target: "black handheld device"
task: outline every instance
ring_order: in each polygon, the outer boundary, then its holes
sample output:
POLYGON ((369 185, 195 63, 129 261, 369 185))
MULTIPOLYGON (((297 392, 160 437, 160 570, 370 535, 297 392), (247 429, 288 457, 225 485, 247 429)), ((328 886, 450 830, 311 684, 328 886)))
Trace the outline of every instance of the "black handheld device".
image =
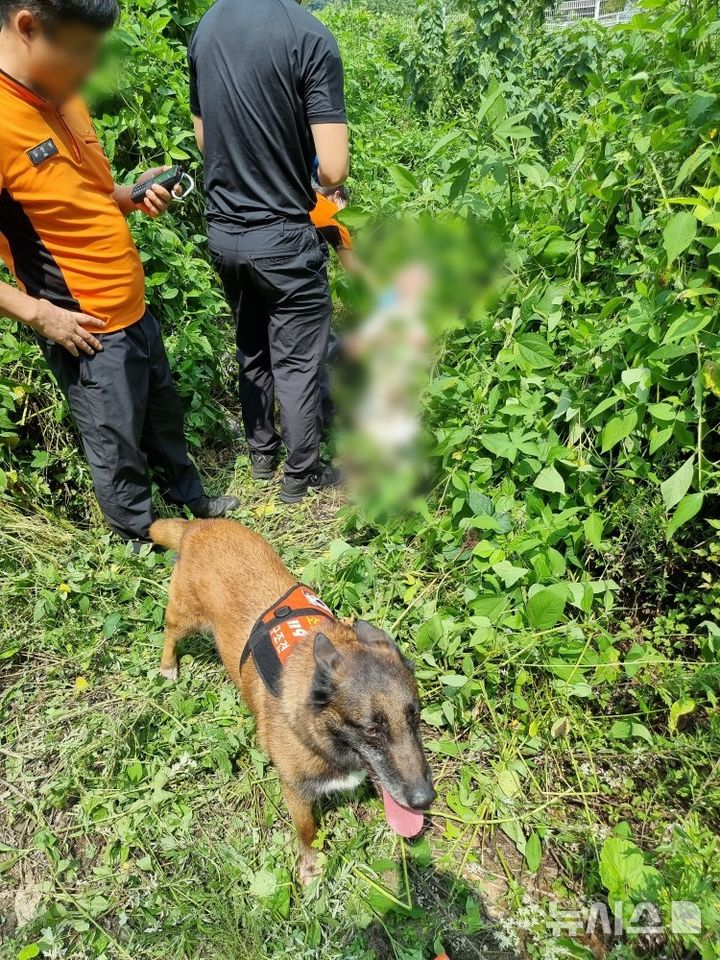
POLYGON ((174 187, 184 179, 187 175, 183 167, 179 165, 175 165, 169 169, 137 184, 132 188, 131 197, 133 203, 138 204, 142 203, 149 188, 154 185, 160 185, 172 193, 174 187))

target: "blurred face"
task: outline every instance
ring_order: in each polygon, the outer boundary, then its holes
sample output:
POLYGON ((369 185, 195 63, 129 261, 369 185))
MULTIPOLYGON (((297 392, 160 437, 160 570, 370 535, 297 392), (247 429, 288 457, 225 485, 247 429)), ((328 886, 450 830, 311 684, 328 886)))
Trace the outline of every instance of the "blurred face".
POLYGON ((73 96, 83 84, 95 66, 103 43, 104 34, 95 28, 78 22, 71 22, 64 24, 43 24, 27 10, 21 10, 15 14, 9 26, 17 41, 22 44, 25 75, 36 91, 54 102, 62 102, 73 96))
POLYGON ((336 192, 331 198, 337 207, 341 210, 347 206, 347 202, 341 194, 340 192, 336 192))

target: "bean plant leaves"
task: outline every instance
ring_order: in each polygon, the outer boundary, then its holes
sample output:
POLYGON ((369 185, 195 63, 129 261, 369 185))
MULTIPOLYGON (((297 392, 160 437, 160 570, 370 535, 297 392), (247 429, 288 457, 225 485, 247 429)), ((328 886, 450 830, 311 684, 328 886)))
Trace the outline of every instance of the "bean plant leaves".
POLYGON ((558 261, 565 260, 571 256, 575 250, 575 243, 570 240, 562 238, 552 238, 545 246, 542 253, 543 259, 547 261, 558 261))
POLYGON ((17 956, 17 960, 31 960, 36 957, 40 956, 41 951, 39 946, 36 942, 28 945, 21 949, 17 956))
POLYGON ((527 334, 516 337, 515 345, 518 356, 533 369, 541 369, 552 365, 555 358, 554 352, 546 340, 538 334, 527 334))
POLYGON ((441 151, 452 142, 459 137, 463 135, 463 131, 459 128, 455 128, 437 140, 427 155, 427 159, 431 158, 441 151))
POLYGON ((583 527, 585 535, 589 543, 598 550, 601 547, 604 525, 602 517, 597 513, 592 513, 584 522, 583 527))
POLYGON ((545 468, 539 473, 534 482, 534 486, 539 489, 549 492, 565 494, 565 482, 562 476, 554 466, 550 466, 545 468))
POLYGON ((600 876, 611 901, 621 900, 642 899, 643 894, 649 894, 658 874, 654 868, 646 865, 643 853, 632 841, 619 837, 611 836, 606 839, 600 856, 600 876))
POLYGON ((674 536, 678 529, 696 516, 702 508, 704 500, 704 493, 694 493, 685 496, 679 503, 674 513, 667 526, 666 533, 667 538, 670 539, 674 536))
POLYGON ((671 733, 677 732, 679 722, 682 717, 687 716, 694 712, 696 705, 695 701, 690 698, 683 698, 673 702, 670 709, 668 726, 671 733))
POLYGON ((697 309, 695 312, 686 314, 675 320, 669 328, 663 339, 663 343, 672 343, 697 334, 709 324, 712 318, 712 313, 709 311, 704 312, 697 309))
POLYGON ((485 594, 473 602, 473 612, 478 616, 486 617, 490 621, 495 622, 501 615, 507 607, 509 602, 507 596, 496 594, 485 594))
POLYGON ((510 561, 504 560, 493 565, 492 570, 503 580, 505 588, 510 589, 529 572, 528 568, 515 566, 510 561))
POLYGON ((674 507, 686 494, 692 482, 694 470, 695 456, 692 455, 666 480, 661 485, 661 491, 664 503, 667 509, 674 507))
POLYGON ((400 190, 406 193, 410 193, 419 190, 419 185, 413 173, 405 167, 398 164, 391 164, 388 169, 393 181, 400 190))
POLYGON ((649 743, 653 742, 652 736, 646 726, 638 722, 621 720, 615 721, 610 729, 610 736, 615 739, 624 740, 635 738, 641 738, 649 743))
POLYGON ((476 516, 490 516, 493 512, 493 504, 491 499, 486 495, 472 488, 469 493, 469 504, 471 509, 476 516))
POLYGON ((356 206, 348 206, 336 214, 336 219, 351 229, 357 229, 361 228, 367 224, 369 220, 369 214, 361 208, 356 206))
POLYGON ((612 418, 604 427, 601 434, 601 448, 603 453, 609 452, 620 442, 628 437, 634 429, 637 423, 637 414, 634 410, 629 412, 612 418))
POLYGON ((562 717, 552 723, 551 731, 551 735, 554 739, 558 739, 567 735, 570 729, 570 721, 568 717, 562 717))
POLYGON ((531 626, 539 630, 548 630, 555 626, 562 617, 567 599, 567 588, 562 584, 557 584, 550 587, 544 588, 534 593, 528 601, 526 608, 528 620, 531 626))
POLYGON ((266 898, 272 896, 278 890, 278 882, 274 873, 266 869, 261 869, 254 874, 249 885, 249 892, 253 895, 259 898, 266 898))
POLYGON ((528 838, 525 849, 525 858, 527 867, 530 873, 536 873, 540 865, 542 858, 542 850, 540 838, 534 830, 528 838))
POLYGON ((696 235, 697 223, 695 216, 687 211, 680 211, 672 216, 663 231, 663 244, 667 257, 669 265, 689 247, 696 235))
POLYGON ((480 438, 484 447, 492 453, 499 457, 502 457, 514 462, 517 456, 518 450, 517 444, 503 434, 485 434, 480 438))
POLYGON ((717 397, 720 397, 720 363, 709 360, 703 365, 703 383, 706 389, 717 397))

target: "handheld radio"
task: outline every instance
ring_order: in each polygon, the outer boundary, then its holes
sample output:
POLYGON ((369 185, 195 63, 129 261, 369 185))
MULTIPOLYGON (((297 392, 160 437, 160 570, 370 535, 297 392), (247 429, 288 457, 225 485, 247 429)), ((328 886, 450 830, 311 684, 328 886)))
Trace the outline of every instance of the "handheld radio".
POLYGON ((131 196, 133 203, 138 204, 142 203, 149 188, 156 184, 165 188, 173 195, 173 199, 184 200, 195 188, 194 180, 181 165, 176 165, 160 173, 153 177, 136 184, 132 189, 131 196), (174 187, 183 182, 184 188, 181 194, 177 195, 173 193, 174 187))

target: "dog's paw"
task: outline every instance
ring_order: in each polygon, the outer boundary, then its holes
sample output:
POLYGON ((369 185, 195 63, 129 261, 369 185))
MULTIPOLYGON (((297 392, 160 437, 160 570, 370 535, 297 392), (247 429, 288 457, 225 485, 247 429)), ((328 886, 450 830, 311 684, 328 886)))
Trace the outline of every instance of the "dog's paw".
POLYGON ((317 852, 313 851, 310 853, 305 853, 301 854, 298 866, 298 872, 300 881, 303 886, 307 886, 321 874, 321 868, 318 862, 317 852))
POLYGON ((160 674, 167 680, 171 682, 177 681, 178 677, 178 666, 174 666, 170 667, 160 667, 160 674))

